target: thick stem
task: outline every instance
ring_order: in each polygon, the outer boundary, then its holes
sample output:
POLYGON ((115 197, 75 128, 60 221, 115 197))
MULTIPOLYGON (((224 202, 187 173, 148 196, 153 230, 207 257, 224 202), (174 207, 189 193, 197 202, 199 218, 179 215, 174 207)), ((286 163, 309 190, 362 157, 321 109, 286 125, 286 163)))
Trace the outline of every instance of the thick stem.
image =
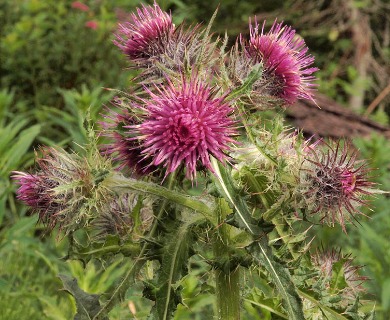
POLYGON ((218 319, 223 320, 240 320, 240 304, 239 269, 237 266, 233 271, 231 268, 229 258, 230 226, 226 224, 222 223, 229 212, 229 207, 226 207, 226 203, 219 202, 219 210, 217 210, 220 227, 218 228, 218 232, 214 242, 214 254, 216 258, 223 262, 220 268, 215 270, 217 307, 218 313, 218 319))
POLYGON ((218 313, 218 319, 225 320, 236 320, 240 319, 240 295, 239 280, 240 282, 239 267, 235 270, 227 273, 221 270, 216 270, 216 293, 218 313))

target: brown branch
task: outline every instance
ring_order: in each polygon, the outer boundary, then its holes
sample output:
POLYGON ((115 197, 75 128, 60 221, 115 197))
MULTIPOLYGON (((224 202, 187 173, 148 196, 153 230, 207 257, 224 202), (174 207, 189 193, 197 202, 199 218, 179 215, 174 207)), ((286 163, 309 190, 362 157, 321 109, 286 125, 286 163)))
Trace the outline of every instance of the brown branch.
POLYGON ((390 92, 390 84, 388 84, 388 86, 382 90, 380 94, 374 99, 368 107, 364 114, 364 116, 367 116, 373 112, 373 111, 376 107, 390 92))

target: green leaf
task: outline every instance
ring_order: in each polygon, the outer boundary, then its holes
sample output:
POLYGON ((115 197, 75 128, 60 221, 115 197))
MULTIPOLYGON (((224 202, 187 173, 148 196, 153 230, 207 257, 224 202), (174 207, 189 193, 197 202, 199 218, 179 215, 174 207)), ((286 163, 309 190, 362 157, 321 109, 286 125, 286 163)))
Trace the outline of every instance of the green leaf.
POLYGON ((177 231, 170 234, 163 249, 161 267, 158 273, 158 277, 155 309, 153 312, 157 315, 157 319, 163 320, 170 319, 176 307, 175 294, 175 284, 186 272, 187 262, 189 255, 189 249, 192 235, 188 224, 184 224, 179 227, 177 231))
POLYGON ((331 293, 338 293, 348 286, 348 285, 345 278, 345 272, 344 267, 346 260, 347 259, 342 259, 333 264, 332 271, 332 276, 330 284, 330 288, 329 288, 331 293))
POLYGON ((283 305, 289 315, 288 319, 304 319, 301 300, 297 292, 288 270, 275 260, 271 248, 269 247, 266 235, 262 235, 264 236, 259 240, 250 245, 247 249, 258 263, 264 266, 268 272, 273 282, 283 299, 283 305))
POLYGON ((183 193, 178 192, 174 190, 170 190, 160 185, 149 182, 123 177, 125 176, 116 175, 110 179, 106 179, 105 183, 108 188, 119 193, 132 191, 133 192, 138 192, 142 194, 148 194, 160 198, 168 200, 176 204, 200 213, 208 220, 212 222, 215 220, 213 214, 215 205, 214 200, 209 197, 202 196, 202 197, 189 196, 183 193))
POLYGON ((384 310, 386 310, 390 309, 390 278, 387 278, 382 285, 382 292, 381 296, 382 306, 384 310))
POLYGON ((216 159, 212 158, 211 161, 216 177, 215 182, 221 193, 228 201, 234 208, 235 216, 240 227, 245 229, 253 235, 257 235, 262 233, 261 229, 257 225, 256 221, 252 217, 250 212, 243 198, 239 195, 234 186, 230 176, 225 167, 219 162, 216 159))
MULTIPOLYGON (((65 290, 75 298, 77 309, 77 313, 74 318, 74 320, 90 320, 100 311, 99 295, 89 294, 80 289, 75 278, 72 278, 68 276, 59 274, 59 277, 63 283, 65 290)), ((108 320, 108 317, 99 318, 103 320, 108 320)))
POLYGON ((272 313, 277 315, 279 317, 284 319, 288 319, 288 317, 277 309, 277 307, 271 302, 274 302, 269 300, 271 299, 257 299, 260 301, 255 301, 251 299, 245 298, 244 301, 248 302, 261 308, 267 310, 272 313))
POLYGON ((92 259, 97 259, 121 253, 125 256, 135 256, 139 251, 139 245, 130 241, 126 241, 125 243, 122 243, 118 235, 107 235, 103 241, 94 241, 90 242, 87 246, 83 246, 75 241, 69 249, 66 259, 77 259, 82 260, 85 264, 92 259))
POLYGON ((252 243, 247 249, 257 262, 265 267, 283 299, 283 304, 289 316, 289 319, 304 319, 301 300, 297 292, 288 270, 275 260, 271 249, 268 244, 268 238, 262 229, 256 225, 256 220, 252 218, 250 211, 245 202, 235 189, 230 176, 225 167, 214 159, 212 159, 212 164, 218 179, 216 182, 222 190, 223 194, 227 199, 235 208, 235 214, 238 218, 240 225, 244 227, 253 236, 259 240, 252 243))
POLYGON ((331 308, 327 306, 320 301, 313 297, 310 293, 302 291, 303 290, 298 290, 299 295, 307 299, 313 303, 320 309, 327 319, 344 320, 349 319, 331 308))
POLYGON ((39 133, 41 128, 41 125, 35 125, 28 128, 20 132, 20 133, 16 142, 9 146, 6 155, 0 162, 0 166, 2 169, 0 173, 3 174, 8 171, 16 167, 30 147, 32 142, 39 133))

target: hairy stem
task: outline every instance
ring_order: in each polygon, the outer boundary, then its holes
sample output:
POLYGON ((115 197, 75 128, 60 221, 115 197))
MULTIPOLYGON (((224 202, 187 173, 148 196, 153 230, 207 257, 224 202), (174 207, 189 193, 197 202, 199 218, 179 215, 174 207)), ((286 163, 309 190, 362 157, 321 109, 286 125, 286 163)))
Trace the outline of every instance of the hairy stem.
POLYGON ((221 270, 215 270, 216 280, 216 293, 218 313, 218 319, 225 320, 240 320, 240 292, 239 283, 240 279, 239 268, 235 270, 227 273, 221 270))
POLYGON ((142 181, 134 179, 121 176, 116 176, 106 181, 106 187, 111 190, 121 193, 122 192, 140 192, 143 194, 148 194, 171 201, 175 203, 204 214, 206 216, 210 216, 212 212, 212 208, 210 208, 210 204, 208 204, 198 198, 192 197, 187 195, 170 189, 154 183, 142 181))

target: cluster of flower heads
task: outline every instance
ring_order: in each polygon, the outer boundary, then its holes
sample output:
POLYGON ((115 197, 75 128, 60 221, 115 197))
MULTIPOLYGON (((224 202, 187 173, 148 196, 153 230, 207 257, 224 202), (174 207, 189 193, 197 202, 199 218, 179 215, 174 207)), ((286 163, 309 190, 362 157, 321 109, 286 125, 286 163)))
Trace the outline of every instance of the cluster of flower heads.
MULTIPOLYGON (((151 6, 144 5, 131 15, 130 21, 120 24, 114 43, 120 48, 134 66, 142 70, 144 78, 152 75, 141 91, 116 99, 102 123, 103 135, 109 138, 109 143, 103 146, 102 152, 119 164, 118 169, 128 169, 139 177, 156 172, 164 177, 177 170, 184 171, 188 179, 196 180, 198 170, 207 170, 212 173, 211 156, 225 164, 237 150, 240 128, 246 126, 241 118, 246 116, 238 106, 243 101, 236 92, 259 97, 251 102, 268 105, 267 101, 290 105, 300 98, 313 99, 314 76, 313 57, 307 54, 308 49, 302 39, 296 36, 295 30, 275 21, 270 30, 265 32, 265 21, 260 30, 257 21, 249 26, 250 37, 247 41, 241 34, 230 54, 225 56, 218 46, 218 40, 212 43, 211 36, 198 25, 187 29, 182 25, 176 28, 172 21, 172 17, 155 3, 151 6), (248 90, 238 90, 261 64, 261 71, 248 90)), ((301 183, 304 187, 298 188, 308 209, 313 213, 321 212, 324 220, 333 225, 337 222, 345 229, 345 222, 354 218, 358 206, 367 204, 362 198, 372 184, 366 180, 367 168, 357 165, 355 152, 350 156, 348 147, 328 146, 328 151, 303 143, 301 147, 309 149, 305 162, 294 165, 302 159, 296 152, 295 136, 283 132, 278 138, 286 143, 280 145, 274 157, 285 158, 292 174, 302 165, 301 183)), ((19 198, 37 211, 44 222, 51 222, 52 217, 65 216, 64 199, 69 200, 75 195, 70 193, 58 194, 52 192, 57 186, 80 180, 81 174, 78 170, 69 168, 63 180, 59 182, 57 177, 63 166, 54 155, 49 165, 43 165, 47 160, 38 161, 42 173, 34 175, 18 173, 13 177, 20 183, 19 198)), ((72 200, 72 206, 78 206, 79 202, 72 200)), ((84 173, 84 182, 91 178, 84 173)))
POLYGON ((118 195, 113 193, 104 183, 111 175, 111 167, 106 158, 92 159, 82 158, 76 154, 69 154, 65 150, 54 148, 48 148, 41 151, 42 155, 36 159, 37 167, 35 173, 14 172, 12 178, 20 185, 17 194, 18 199, 22 201, 38 214, 40 221, 46 225, 50 231, 57 226, 62 231, 67 234, 83 227, 90 225, 97 231, 96 238, 98 238, 112 234, 124 239, 130 237, 135 226, 141 231, 149 229, 153 216, 150 201, 144 200, 144 204, 140 210, 137 221, 130 215, 139 200, 137 195, 122 194, 118 195))
POLYGON ((182 164, 186 167, 187 178, 195 179, 197 164, 211 170, 210 155, 221 161, 226 160, 234 139, 236 121, 234 103, 226 98, 233 86, 241 85, 254 66, 261 63, 263 67, 262 75, 253 88, 264 96, 278 99, 284 104, 290 104, 299 98, 313 99, 311 93, 314 68, 309 68, 315 58, 306 55, 308 50, 303 41, 295 37, 295 31, 291 28, 275 23, 266 35, 263 28, 259 34, 257 21, 254 28, 250 25, 250 41, 243 41, 241 36, 238 41, 242 43, 241 51, 236 44, 236 54, 232 54, 225 68, 228 72, 231 84, 228 89, 218 88, 225 91, 221 96, 211 83, 213 71, 217 77, 217 65, 213 65, 211 57, 220 55, 224 59, 223 53, 217 50, 206 33, 203 34, 198 25, 190 31, 186 31, 182 25, 177 28, 173 24, 171 15, 163 11, 155 2, 153 6, 143 6, 131 15, 131 20, 120 25, 115 43, 136 67, 143 69, 144 75, 152 73, 156 65, 163 76, 158 83, 149 84, 144 93, 148 96, 139 103, 129 103, 122 114, 113 114, 107 118, 108 122, 102 126, 109 131, 113 143, 105 149, 107 154, 113 154, 115 159, 130 165, 136 173, 147 173, 161 166, 165 167, 167 174, 174 171, 182 164), (145 112, 135 120, 132 114, 136 108, 145 112), (113 129, 120 123, 127 129, 118 134, 113 129), (202 67, 208 73, 208 77, 202 76, 202 67), (185 76, 186 70, 193 74, 185 76), (176 73, 172 75, 169 71, 173 69, 176 73), (241 83, 236 83, 235 78, 240 79, 241 83))

